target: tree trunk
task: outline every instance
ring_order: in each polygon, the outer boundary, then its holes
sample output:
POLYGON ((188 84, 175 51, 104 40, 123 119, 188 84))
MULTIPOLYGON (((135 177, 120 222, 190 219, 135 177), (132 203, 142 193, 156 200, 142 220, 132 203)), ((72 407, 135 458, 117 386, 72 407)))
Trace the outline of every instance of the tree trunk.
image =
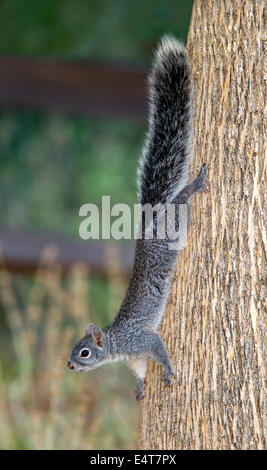
POLYGON ((186 246, 180 255, 167 310, 161 329, 162 335, 170 353, 177 376, 173 388, 165 388, 162 379, 162 370, 157 364, 150 362, 147 377, 146 397, 141 404, 139 447, 145 449, 264 449, 264 298, 264 275, 266 271, 266 246, 263 214, 266 176, 264 158, 264 67, 263 34, 264 0, 195 0, 187 46, 192 70, 192 78, 195 92, 194 131, 192 159, 193 175, 205 161, 209 168, 210 191, 195 197, 192 203, 192 218, 186 246))

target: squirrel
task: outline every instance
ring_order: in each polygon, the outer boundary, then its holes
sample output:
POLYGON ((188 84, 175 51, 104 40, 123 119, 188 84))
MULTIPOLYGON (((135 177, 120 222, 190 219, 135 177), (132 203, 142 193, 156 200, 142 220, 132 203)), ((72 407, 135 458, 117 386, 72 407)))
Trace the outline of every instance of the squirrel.
MULTIPOLYGON (((90 323, 86 328, 84 337, 74 346, 68 362, 68 367, 80 371, 92 370, 106 363, 119 360, 126 361, 138 379, 135 392, 137 400, 141 400, 144 396, 148 356, 164 367, 163 378, 166 385, 172 385, 175 375, 169 355, 158 331, 167 302, 179 249, 169 249, 167 235, 161 239, 154 236, 157 224, 153 213, 153 236, 149 240, 144 236, 143 219, 141 236, 136 241, 133 271, 125 297, 114 321, 103 329, 90 323)), ((206 189, 208 183, 206 182, 207 170, 205 165, 202 166, 197 176, 192 182, 188 182, 190 160, 192 127, 192 90, 185 46, 173 37, 166 34, 161 40, 156 52, 153 66, 149 79, 149 128, 138 172, 138 183, 139 201, 142 206, 149 204, 153 206, 161 204, 165 209, 169 203, 178 208, 179 204, 185 204, 189 207, 189 203, 193 195, 206 189)), ((177 228, 179 222, 176 210, 174 223, 177 228)))

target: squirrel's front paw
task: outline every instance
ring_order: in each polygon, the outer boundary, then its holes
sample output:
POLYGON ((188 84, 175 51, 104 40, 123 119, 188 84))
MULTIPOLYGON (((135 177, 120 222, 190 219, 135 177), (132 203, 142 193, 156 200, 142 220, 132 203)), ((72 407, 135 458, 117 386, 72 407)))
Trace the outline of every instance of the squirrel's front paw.
POLYGON ((166 386, 172 386, 173 384, 172 376, 173 377, 175 377, 175 373, 172 371, 168 371, 164 370, 163 375, 163 379, 165 383, 166 386))
POLYGON ((145 385, 145 381, 143 380, 139 380, 136 387, 135 391, 136 399, 139 401, 145 397, 144 391, 145 385))

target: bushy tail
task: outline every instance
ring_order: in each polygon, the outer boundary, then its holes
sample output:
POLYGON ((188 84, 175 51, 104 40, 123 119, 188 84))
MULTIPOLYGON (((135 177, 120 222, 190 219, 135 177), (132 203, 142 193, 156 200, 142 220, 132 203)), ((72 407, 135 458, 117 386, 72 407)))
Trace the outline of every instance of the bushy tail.
POLYGON ((189 73, 184 45, 171 36, 164 36, 156 52, 154 65, 149 79, 150 91, 150 106, 149 129, 138 174, 139 198, 141 204, 154 204, 171 202, 183 188, 187 184, 190 159, 191 117, 192 108, 191 103, 191 91, 189 73))

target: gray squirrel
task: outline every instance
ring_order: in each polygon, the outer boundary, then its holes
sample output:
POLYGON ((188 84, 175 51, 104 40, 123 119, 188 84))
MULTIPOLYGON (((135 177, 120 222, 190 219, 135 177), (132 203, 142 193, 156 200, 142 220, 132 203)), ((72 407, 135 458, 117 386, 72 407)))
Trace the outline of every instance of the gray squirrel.
MULTIPOLYGON (((143 217, 141 223, 141 237, 136 240, 135 257, 132 276, 124 299, 117 315, 112 323, 103 329, 90 323, 86 328, 85 335, 74 347, 68 362, 69 367, 78 371, 92 370, 106 363, 119 360, 126 361, 138 379, 135 393, 138 400, 144 397, 145 378, 148 356, 164 367, 163 378, 166 385, 172 385, 172 377, 175 376, 169 355, 158 331, 166 305, 179 249, 169 249, 169 240, 167 235, 159 240, 156 236, 157 220, 153 213, 153 235, 149 240, 145 236, 143 217)), ((188 184, 190 157, 190 145, 192 130, 192 92, 190 82, 190 74, 184 45, 171 36, 163 36, 155 55, 154 64, 149 79, 150 102, 149 111, 149 129, 138 173, 139 201, 142 207, 147 204, 154 206, 160 204, 166 208, 168 204, 173 204, 176 209, 181 204, 188 204, 195 193, 206 189, 206 168, 204 164, 195 179, 188 184)), ((175 227, 179 226, 179 217, 175 214, 175 227)))

